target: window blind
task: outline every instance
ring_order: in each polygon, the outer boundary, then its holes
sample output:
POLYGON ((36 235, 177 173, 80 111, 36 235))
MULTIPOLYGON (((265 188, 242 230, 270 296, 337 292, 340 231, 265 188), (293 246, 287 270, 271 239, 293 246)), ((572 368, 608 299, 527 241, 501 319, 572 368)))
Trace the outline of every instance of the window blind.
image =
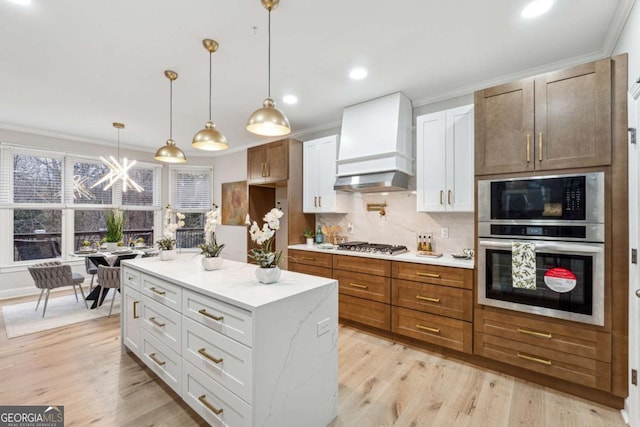
POLYGON ((135 167, 129 169, 129 176, 145 190, 141 193, 134 190, 130 190, 122 193, 122 206, 137 206, 160 207, 161 193, 161 174, 162 166, 145 164, 138 162, 135 167))
POLYGON ((14 203, 61 203, 63 198, 62 189, 62 174, 63 158, 36 154, 22 153, 15 151, 12 157, 13 184, 12 193, 14 203))
POLYGON ((171 167, 169 171, 170 187, 170 203, 174 209, 183 211, 196 210, 201 211, 210 209, 212 204, 213 172, 213 168, 199 168, 171 167))

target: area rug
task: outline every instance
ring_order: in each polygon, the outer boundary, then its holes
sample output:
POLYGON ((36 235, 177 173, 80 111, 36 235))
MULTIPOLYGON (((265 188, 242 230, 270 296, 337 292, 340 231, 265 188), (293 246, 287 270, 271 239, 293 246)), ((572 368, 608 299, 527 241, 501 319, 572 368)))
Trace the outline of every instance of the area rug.
MULTIPOLYGON (((42 317, 44 302, 44 296, 37 311, 35 311, 36 301, 4 306, 2 310, 7 337, 11 338, 56 328, 103 317, 108 315, 112 296, 108 295, 102 306, 97 309, 91 310, 86 308, 81 298, 76 302, 75 296, 73 294, 54 298, 49 297, 45 318, 42 317)), ((112 315, 120 316, 120 298, 118 294, 114 303, 112 315)))

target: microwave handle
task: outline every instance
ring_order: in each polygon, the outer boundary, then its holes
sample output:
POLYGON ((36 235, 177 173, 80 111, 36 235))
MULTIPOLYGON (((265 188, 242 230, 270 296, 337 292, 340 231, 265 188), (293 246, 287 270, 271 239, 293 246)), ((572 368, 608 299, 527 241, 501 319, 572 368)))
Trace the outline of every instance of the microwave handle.
MULTIPOLYGON (((603 248, 598 246, 558 243, 544 242, 546 243, 536 243, 536 249, 548 249, 571 252, 572 253, 598 253, 602 252, 603 248)), ((508 241, 504 242, 486 241, 479 241, 479 246, 494 248, 499 248, 512 249, 512 242, 508 241)))

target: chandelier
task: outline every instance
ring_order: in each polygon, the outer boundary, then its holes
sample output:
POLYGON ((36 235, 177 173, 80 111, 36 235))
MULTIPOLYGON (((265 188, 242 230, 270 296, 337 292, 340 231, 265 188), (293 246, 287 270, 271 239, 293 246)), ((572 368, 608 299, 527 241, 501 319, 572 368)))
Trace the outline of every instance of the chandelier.
POLYGON ((100 158, 103 163, 109 168, 109 172, 98 181, 90 187, 93 188, 105 182, 108 182, 102 190, 107 190, 113 186, 116 182, 121 181, 122 183, 122 191, 125 192, 130 188, 139 192, 145 191, 142 187, 129 177, 128 171, 136 164, 135 160, 129 163, 126 157, 123 160, 121 165, 119 161, 120 155, 120 130, 124 128, 124 124, 115 122, 113 125, 118 131, 118 138, 117 159, 110 155, 109 160, 108 160, 101 156, 100 158))

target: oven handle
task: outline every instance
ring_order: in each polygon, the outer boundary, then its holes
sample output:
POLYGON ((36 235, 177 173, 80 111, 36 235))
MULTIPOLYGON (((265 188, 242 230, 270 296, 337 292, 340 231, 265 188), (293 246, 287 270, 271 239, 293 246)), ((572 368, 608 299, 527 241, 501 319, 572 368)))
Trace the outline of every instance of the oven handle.
MULTIPOLYGON (((575 253, 600 253, 604 250, 602 247, 586 245, 574 244, 552 243, 535 243, 535 249, 547 249, 563 251, 575 253)), ((479 246, 498 248, 512 248, 512 242, 483 241, 479 241, 479 246)))

